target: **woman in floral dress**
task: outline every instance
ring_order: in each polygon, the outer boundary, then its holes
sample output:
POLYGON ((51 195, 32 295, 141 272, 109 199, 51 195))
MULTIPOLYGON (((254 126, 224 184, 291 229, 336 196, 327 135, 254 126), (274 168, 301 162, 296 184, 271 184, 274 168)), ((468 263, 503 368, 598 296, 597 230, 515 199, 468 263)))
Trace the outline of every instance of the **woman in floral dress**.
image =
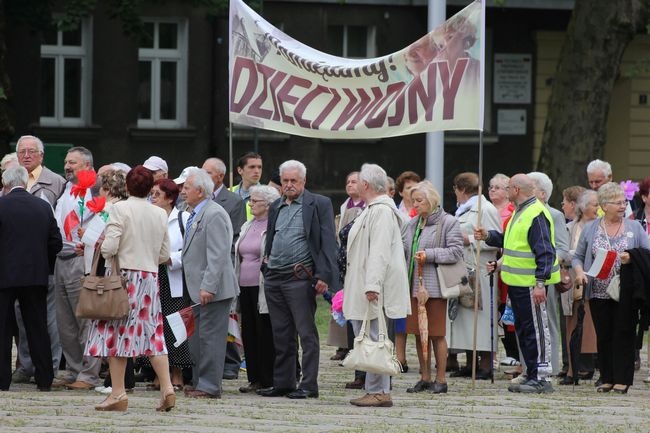
POLYGON ((112 383, 112 392, 103 402, 95 406, 96 410, 125 411, 129 405, 124 386, 124 373, 128 357, 148 356, 161 384, 161 401, 156 409, 168 411, 175 405, 175 394, 170 380, 169 367, 163 329, 163 322, 158 285, 158 265, 169 260, 169 238, 167 228, 167 215, 164 210, 149 203, 146 199, 153 185, 153 175, 140 165, 129 172, 126 179, 129 198, 114 204, 106 229, 101 249, 102 255, 109 261, 115 257, 119 259, 120 271, 127 282, 127 291, 131 308, 127 317, 121 320, 102 320, 94 322, 95 326, 90 330, 85 355, 92 356, 108 357, 112 383))

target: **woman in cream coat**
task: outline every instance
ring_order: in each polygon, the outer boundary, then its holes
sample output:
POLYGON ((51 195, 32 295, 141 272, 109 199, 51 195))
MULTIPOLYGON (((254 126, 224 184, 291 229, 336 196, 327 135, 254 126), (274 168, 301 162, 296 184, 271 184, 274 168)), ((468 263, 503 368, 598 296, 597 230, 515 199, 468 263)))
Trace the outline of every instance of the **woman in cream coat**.
MULTIPOLYGON (((476 268, 476 282, 480 284, 480 297, 477 324, 477 336, 476 341, 477 359, 479 367, 476 373, 476 379, 490 379, 492 372, 491 350, 496 350, 496 345, 498 340, 496 323, 497 319, 497 293, 493 293, 492 312, 492 324, 490 313, 490 284, 489 275, 484 271, 488 261, 495 261, 498 249, 487 245, 481 240, 479 262, 478 269, 476 263, 476 253, 478 245, 473 236, 474 227, 482 226, 489 230, 501 231, 501 219, 498 211, 485 197, 478 195, 479 178, 475 173, 465 172, 457 175, 454 179, 454 191, 459 205, 456 214, 463 234, 464 254, 464 259, 468 268, 476 268), (481 200, 482 218, 479 222, 478 207, 481 200), (489 335, 492 329, 493 338, 489 335)), ((451 375, 457 377, 464 377, 471 376, 472 356, 474 334, 474 308, 459 307, 457 316, 453 322, 448 322, 448 328, 447 337, 450 350, 465 350, 468 357, 467 366, 451 375)), ((496 289, 496 277, 493 284, 493 290, 496 289)))
MULTIPOLYGON (((370 307, 370 337, 376 341, 378 337, 378 314, 383 314, 392 319, 405 318, 410 312, 409 288, 401 235, 402 220, 394 203, 386 194, 387 179, 385 171, 376 164, 364 164, 360 173, 360 194, 368 206, 356 220, 350 231, 348 239, 348 269, 344 283, 345 291, 343 310, 346 319, 351 321, 355 334, 358 335, 362 323, 370 307)), ((351 404, 358 406, 389 407, 393 405, 390 395, 390 376, 367 372, 365 387, 367 394, 363 397, 351 400, 351 404)))

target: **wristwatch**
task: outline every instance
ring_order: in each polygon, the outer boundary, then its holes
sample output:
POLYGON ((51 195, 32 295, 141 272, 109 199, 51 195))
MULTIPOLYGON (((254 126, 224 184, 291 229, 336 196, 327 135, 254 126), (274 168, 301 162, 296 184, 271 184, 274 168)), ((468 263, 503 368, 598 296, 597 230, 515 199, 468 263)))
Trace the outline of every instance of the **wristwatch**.
POLYGON ((544 289, 545 289, 545 285, 544 282, 540 281, 537 281, 535 287, 535 288, 544 289))

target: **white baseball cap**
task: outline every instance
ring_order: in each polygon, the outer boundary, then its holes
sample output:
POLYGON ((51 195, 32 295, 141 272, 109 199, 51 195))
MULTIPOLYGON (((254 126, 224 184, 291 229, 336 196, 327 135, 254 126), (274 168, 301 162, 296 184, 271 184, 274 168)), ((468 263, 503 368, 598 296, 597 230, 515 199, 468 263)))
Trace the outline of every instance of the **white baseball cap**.
POLYGON ((175 178, 174 181, 177 185, 180 185, 184 183, 189 175, 189 171, 192 169, 198 169, 198 167, 194 166, 190 166, 183 169, 179 177, 175 178))
POLYGON ((168 174, 168 166, 165 160, 157 156, 150 156, 142 165, 147 169, 154 172, 161 170, 168 174))

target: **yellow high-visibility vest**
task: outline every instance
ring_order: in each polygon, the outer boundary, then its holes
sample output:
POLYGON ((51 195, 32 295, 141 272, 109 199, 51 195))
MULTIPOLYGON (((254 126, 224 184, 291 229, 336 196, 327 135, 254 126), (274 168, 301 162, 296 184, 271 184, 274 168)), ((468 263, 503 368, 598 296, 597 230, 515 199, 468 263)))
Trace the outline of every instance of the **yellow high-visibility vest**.
MULTIPOLYGON (((522 287, 533 287, 536 283, 535 271, 537 267, 534 254, 528 241, 528 234, 534 218, 542 213, 549 222, 552 246, 555 247, 554 224, 550 213, 539 200, 535 200, 522 211, 514 214, 508 223, 504 235, 504 251, 501 269, 501 278, 507 285, 522 287)), ((560 282, 560 267, 556 254, 550 278, 544 284, 554 284, 560 282)))

